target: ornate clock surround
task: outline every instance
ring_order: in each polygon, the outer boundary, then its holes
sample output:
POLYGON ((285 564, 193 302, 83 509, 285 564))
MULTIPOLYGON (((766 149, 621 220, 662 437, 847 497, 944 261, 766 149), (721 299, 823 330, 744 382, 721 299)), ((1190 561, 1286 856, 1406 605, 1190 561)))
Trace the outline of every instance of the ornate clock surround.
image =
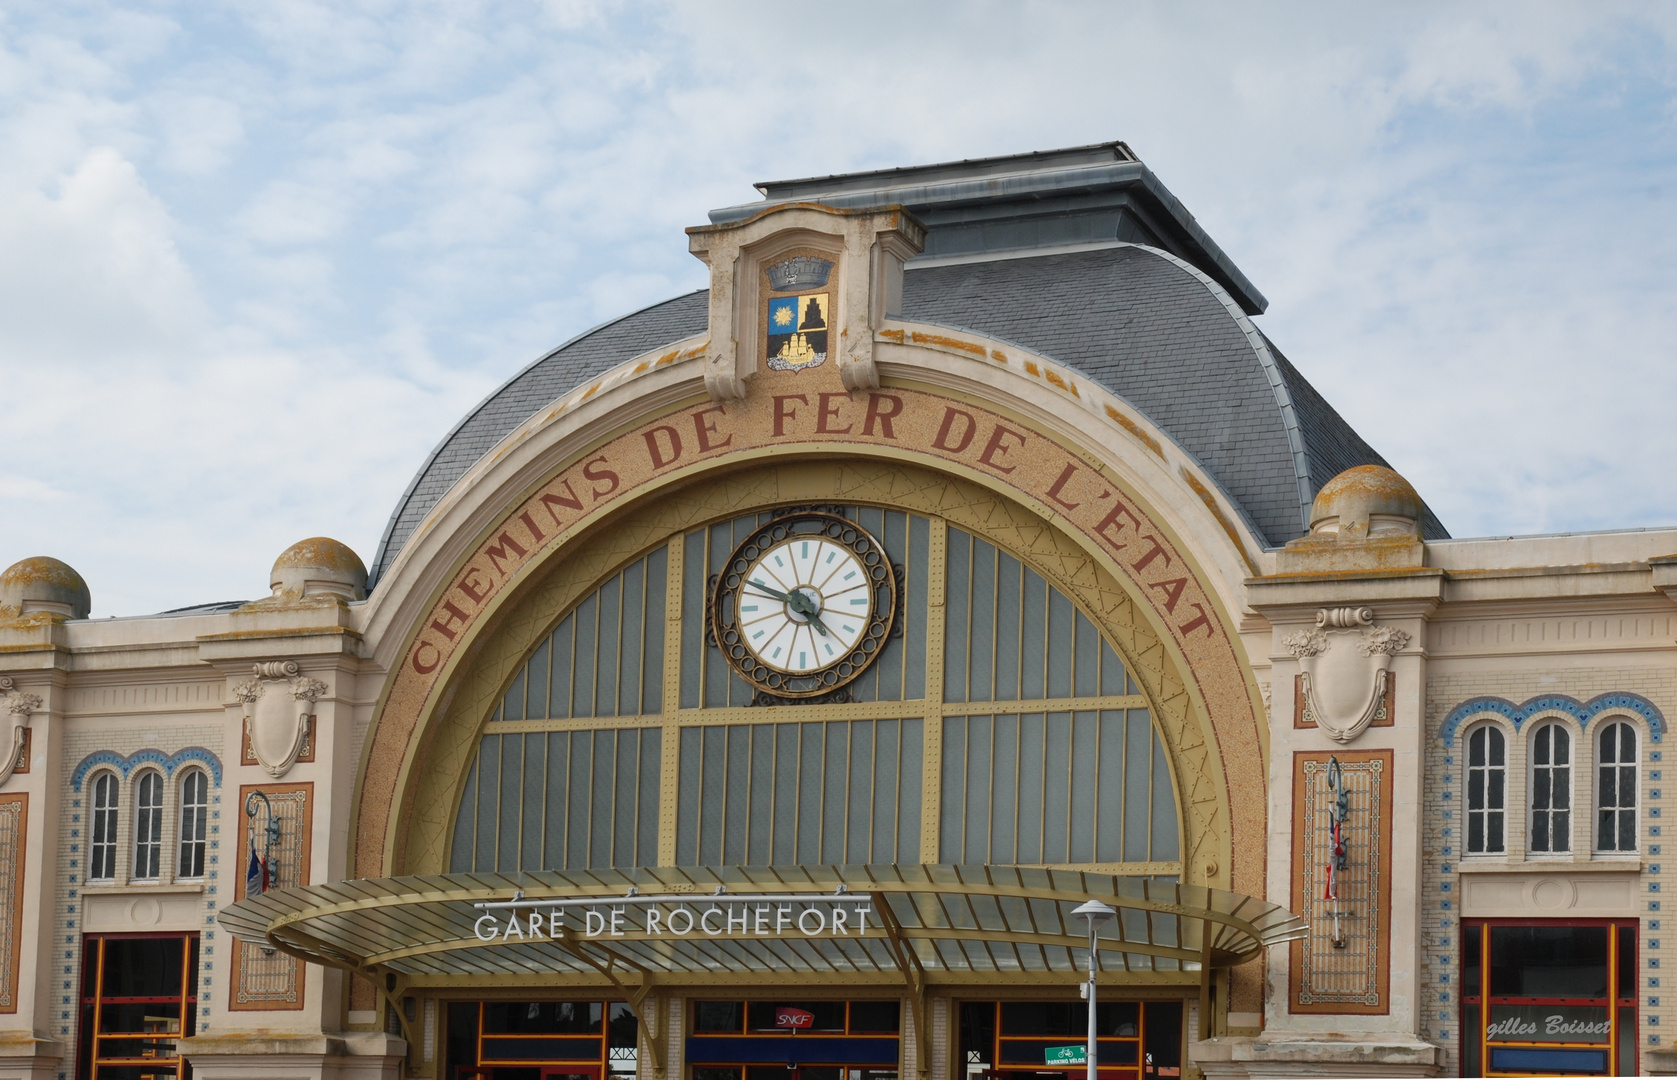
POLYGON ((897 574, 882 544, 862 527, 828 508, 792 508, 782 511, 738 545, 709 586, 709 635, 735 672, 757 691, 763 703, 806 701, 834 694, 862 675, 876 661, 895 629, 902 593, 897 574), (740 631, 737 598, 748 571, 768 551, 800 536, 823 539, 851 551, 868 574, 873 601, 865 627, 853 647, 835 662, 805 673, 777 670, 752 653, 740 631))

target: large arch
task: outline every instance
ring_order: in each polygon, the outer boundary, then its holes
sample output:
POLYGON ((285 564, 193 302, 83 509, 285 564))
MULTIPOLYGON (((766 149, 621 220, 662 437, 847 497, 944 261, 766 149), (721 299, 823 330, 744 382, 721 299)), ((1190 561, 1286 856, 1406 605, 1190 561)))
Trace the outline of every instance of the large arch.
POLYGON ((749 512, 789 505, 847 502, 878 504, 940 518, 1008 551, 1070 597, 1117 647, 1153 707, 1177 783, 1185 882, 1213 885, 1220 879, 1204 872, 1209 865, 1228 866, 1231 851, 1226 792, 1205 778, 1219 769, 1215 745, 1193 704, 1180 670, 1110 572, 1090 566, 1076 541, 1020 505, 958 476, 882 460, 852 462, 829 458, 787 463, 760 460, 739 465, 719 479, 713 472, 659 499, 596 536, 570 559, 559 557, 547 575, 532 583, 506 617, 487 633, 451 697, 448 709, 428 726, 416 780, 409 793, 410 810, 398 873, 445 873, 447 846, 466 771, 478 740, 509 681, 560 616, 607 575, 687 529, 749 512))
MULTIPOLYGON (((384 580, 364 624, 386 678, 364 747, 356 791, 350 862, 356 877, 403 873, 441 864, 453 801, 429 779, 434 761, 468 747, 496 685, 510 674, 543 617, 659 537, 718 513, 718 497, 740 506, 805 501, 913 502, 983 516, 982 529, 1096 612, 1133 611, 1133 617, 1101 617, 1104 633, 1151 636, 1156 680, 1148 689, 1172 734, 1169 748, 1184 807, 1184 880, 1264 895, 1267 735, 1261 696, 1239 636, 1240 587, 1263 545, 1235 505, 1169 437, 1119 397, 1080 381, 1076 373, 1005 343, 936 327, 896 322, 878 332, 881 389, 854 393, 769 372, 752 381, 747 400, 717 405, 702 391, 703 339, 627 362, 535 415, 477 464, 433 509, 384 580), (816 481, 807 470, 824 461, 830 470, 816 481)), ((1255 1010, 1259 981, 1239 973, 1229 1004, 1255 1010)))

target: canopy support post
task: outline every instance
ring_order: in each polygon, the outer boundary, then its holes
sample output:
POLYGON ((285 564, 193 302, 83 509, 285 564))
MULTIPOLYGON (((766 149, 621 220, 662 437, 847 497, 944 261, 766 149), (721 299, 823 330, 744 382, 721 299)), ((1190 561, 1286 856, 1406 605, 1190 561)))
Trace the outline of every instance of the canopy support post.
POLYGON ((1212 948, 1210 928, 1203 919, 1201 925, 1201 942, 1198 1029, 1201 1042, 1211 1037, 1211 958, 1212 948))
POLYGON ((651 1057, 655 1076, 661 1079, 665 1073, 665 1047, 659 1036, 665 1031, 662 1014, 663 996, 653 992, 658 988, 650 972, 631 961, 623 961, 639 971, 641 978, 637 985, 631 986, 623 982, 613 970, 621 957, 607 949, 596 945, 608 957, 609 963, 603 964, 587 953, 580 944, 567 932, 562 935, 554 935, 552 939, 567 951, 596 969, 624 994, 634 1010, 639 1031, 651 1057), (660 1013, 659 1023, 651 1023, 643 1005, 650 995, 654 1010, 660 1013))
POLYGON ((910 1007, 916 1035, 916 1065, 918 1076, 923 1080, 928 1076, 931 1035, 927 1025, 928 1008, 926 989, 926 976, 917 953, 904 936, 901 926, 884 893, 872 893, 874 908, 886 933, 888 942, 899 969, 903 973, 909 994, 910 1007))

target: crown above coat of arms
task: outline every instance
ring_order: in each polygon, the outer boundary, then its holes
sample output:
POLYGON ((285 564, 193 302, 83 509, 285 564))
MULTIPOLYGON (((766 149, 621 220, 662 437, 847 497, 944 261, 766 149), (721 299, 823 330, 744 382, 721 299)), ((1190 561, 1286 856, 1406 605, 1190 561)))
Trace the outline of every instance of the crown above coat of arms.
POLYGON ((772 287, 775 291, 788 291, 819 287, 826 284, 834 263, 828 260, 812 256, 795 256, 765 268, 772 287))

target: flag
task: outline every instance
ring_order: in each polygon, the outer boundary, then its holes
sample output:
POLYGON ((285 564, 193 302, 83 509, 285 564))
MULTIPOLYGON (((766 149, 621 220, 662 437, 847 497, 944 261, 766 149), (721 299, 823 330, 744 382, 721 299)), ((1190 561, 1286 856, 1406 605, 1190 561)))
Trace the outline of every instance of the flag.
POLYGON ((257 853, 255 842, 253 836, 250 851, 250 860, 247 868, 245 886, 245 897, 252 897, 266 892, 269 884, 267 866, 257 853))

